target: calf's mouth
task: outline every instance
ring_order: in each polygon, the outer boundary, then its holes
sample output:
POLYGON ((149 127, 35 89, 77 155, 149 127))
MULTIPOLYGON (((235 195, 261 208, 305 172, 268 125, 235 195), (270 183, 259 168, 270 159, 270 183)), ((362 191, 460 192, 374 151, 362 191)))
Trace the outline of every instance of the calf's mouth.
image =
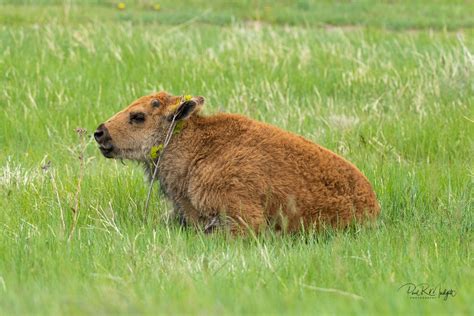
POLYGON ((99 149, 103 155, 107 158, 113 158, 113 155, 114 149, 113 145, 109 144, 105 145, 99 145, 99 149))

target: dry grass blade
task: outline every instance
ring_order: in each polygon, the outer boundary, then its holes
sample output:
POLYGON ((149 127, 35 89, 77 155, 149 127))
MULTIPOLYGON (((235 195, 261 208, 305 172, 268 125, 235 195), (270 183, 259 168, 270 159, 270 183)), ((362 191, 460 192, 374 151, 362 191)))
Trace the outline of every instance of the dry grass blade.
POLYGON ((85 165, 84 154, 86 146, 85 138, 87 134, 86 130, 82 128, 78 128, 75 130, 78 135, 80 139, 80 143, 79 156, 78 158, 80 162, 80 167, 79 176, 75 193, 73 207, 71 207, 73 214, 73 220, 71 228, 68 239, 68 242, 70 242, 75 231, 79 217, 79 211, 80 195, 82 182, 84 175, 85 165))
POLYGON ((148 216, 149 201, 150 201, 152 190, 153 192, 153 185, 155 181, 157 174, 160 161, 163 152, 166 148, 170 141, 174 131, 176 124, 176 120, 177 112, 173 117, 164 142, 162 150, 157 159, 154 163, 154 169, 147 195, 147 198, 145 203, 144 214, 144 223, 146 224, 148 216))
POLYGON ((303 287, 316 291, 332 293, 336 293, 336 294, 345 296, 350 297, 354 299, 360 300, 364 300, 364 297, 360 296, 356 294, 344 291, 338 289, 330 288, 323 288, 305 284, 301 284, 303 287))

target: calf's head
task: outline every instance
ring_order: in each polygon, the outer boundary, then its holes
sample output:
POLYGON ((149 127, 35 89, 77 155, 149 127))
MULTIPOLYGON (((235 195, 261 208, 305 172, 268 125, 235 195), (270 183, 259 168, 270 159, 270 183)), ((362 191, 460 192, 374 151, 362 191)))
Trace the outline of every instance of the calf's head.
POLYGON ((128 159, 142 161, 149 160, 151 148, 164 142, 167 133, 173 120, 178 121, 185 120, 189 118, 200 110, 204 102, 204 97, 193 97, 173 96, 165 92, 161 92, 139 98, 123 110, 116 114, 104 123, 100 124, 94 134, 95 139, 99 145, 99 149, 106 158, 128 159))

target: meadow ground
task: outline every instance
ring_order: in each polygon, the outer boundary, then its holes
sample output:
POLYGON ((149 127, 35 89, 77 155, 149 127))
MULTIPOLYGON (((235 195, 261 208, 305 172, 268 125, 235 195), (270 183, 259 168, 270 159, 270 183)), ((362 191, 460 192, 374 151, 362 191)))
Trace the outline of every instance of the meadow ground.
POLYGON ((78 314, 155 313, 230 314, 235 313, 294 314, 474 314, 473 232, 474 36, 473 1, 393 2, 338 2, 242 1, 231 5, 224 1, 191 1, 187 5, 162 0, 160 11, 152 11, 150 1, 127 2, 126 10, 119 12, 113 2, 88 1, 80 5, 70 1, 0 1, 0 314, 78 314), (362 227, 348 231, 278 236, 268 233, 256 238, 231 239, 221 235, 208 236, 182 229, 165 220, 170 206, 157 195, 153 198, 150 219, 143 225, 143 206, 148 186, 138 165, 103 159, 89 135, 99 123, 141 95, 164 89, 176 94, 198 94, 207 97, 206 114, 221 111, 241 113, 300 134, 348 158, 358 166, 372 182, 382 205, 382 214, 375 228, 362 227), (399 287, 410 281, 453 290, 454 298, 412 299, 399 287), (89 132, 81 138, 75 130, 79 127, 89 132))

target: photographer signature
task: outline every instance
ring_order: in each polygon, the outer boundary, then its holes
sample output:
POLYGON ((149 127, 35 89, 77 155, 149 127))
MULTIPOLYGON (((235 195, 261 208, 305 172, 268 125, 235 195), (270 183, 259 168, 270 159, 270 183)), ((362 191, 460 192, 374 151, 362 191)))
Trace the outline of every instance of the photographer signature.
POLYGON ((422 283, 418 284, 412 283, 408 283, 404 284, 398 288, 398 291, 405 290, 407 295, 411 298, 416 299, 434 299, 441 298, 445 301, 450 297, 456 296, 456 291, 453 289, 442 288, 440 285, 432 286, 426 283, 422 283))

